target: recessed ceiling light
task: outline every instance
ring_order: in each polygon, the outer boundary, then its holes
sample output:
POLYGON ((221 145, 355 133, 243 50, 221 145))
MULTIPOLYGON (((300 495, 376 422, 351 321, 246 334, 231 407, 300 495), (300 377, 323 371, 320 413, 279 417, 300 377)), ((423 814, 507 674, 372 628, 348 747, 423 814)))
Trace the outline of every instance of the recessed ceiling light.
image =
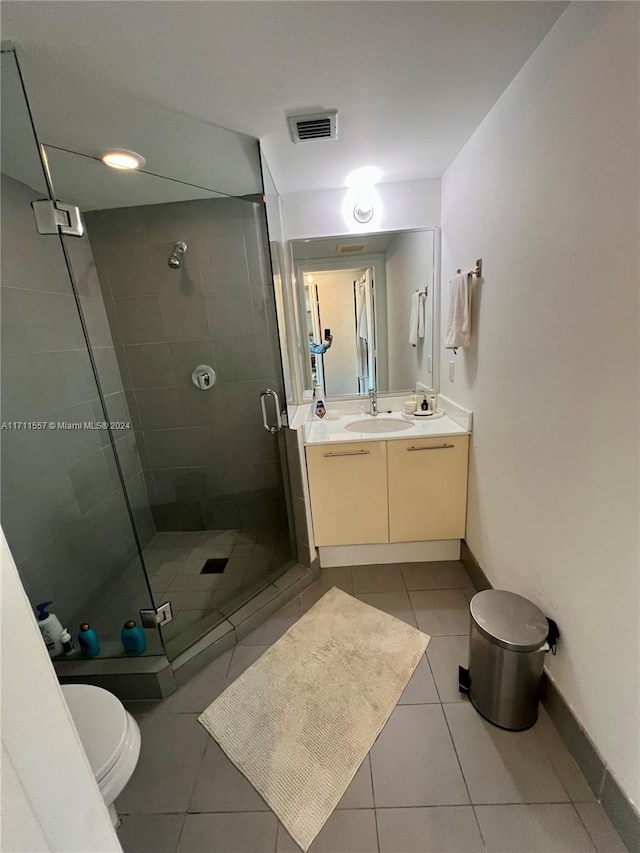
POLYGON ((312 284, 314 282, 314 278, 313 275, 309 274, 306 277, 307 282, 308 284, 312 284))
POLYGON ((140 168, 145 165, 145 159, 139 154, 135 152, 123 149, 116 149, 104 153, 101 158, 104 163, 110 167, 119 170, 135 170, 140 168))

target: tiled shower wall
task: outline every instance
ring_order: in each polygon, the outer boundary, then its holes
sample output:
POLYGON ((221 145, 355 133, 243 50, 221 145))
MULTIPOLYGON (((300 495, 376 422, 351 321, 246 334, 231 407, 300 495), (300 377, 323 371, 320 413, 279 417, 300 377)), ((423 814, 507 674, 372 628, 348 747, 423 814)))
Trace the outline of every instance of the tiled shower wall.
MULTIPOLYGON (((135 542, 107 432, 101 430, 21 429, 2 428, 2 497, 0 521, 31 603, 52 599, 55 612, 66 622, 82 614, 89 601, 101 598, 125 568, 142 579, 142 568, 136 561, 135 542)), ((97 388, 59 239, 37 234, 30 202, 43 194, 2 174, 2 286, 1 291, 2 423, 37 421, 78 423, 104 421, 97 388)), ((102 299, 87 239, 69 238, 68 247, 73 256, 83 311, 88 325, 110 415, 112 420, 130 420, 102 299)), ((118 450, 143 544, 154 533, 133 431, 127 429, 116 432, 118 450)))
POLYGON ((241 199, 215 199, 95 211, 85 216, 143 463, 153 515, 158 530, 182 530, 278 527, 287 523, 277 439, 263 429, 259 393, 267 387, 278 388, 277 335, 261 205, 241 199), (191 371, 200 363, 214 367, 218 380, 211 390, 201 391, 191 383, 191 371), (185 241, 188 247, 179 270, 168 268, 167 259, 176 241, 185 241))

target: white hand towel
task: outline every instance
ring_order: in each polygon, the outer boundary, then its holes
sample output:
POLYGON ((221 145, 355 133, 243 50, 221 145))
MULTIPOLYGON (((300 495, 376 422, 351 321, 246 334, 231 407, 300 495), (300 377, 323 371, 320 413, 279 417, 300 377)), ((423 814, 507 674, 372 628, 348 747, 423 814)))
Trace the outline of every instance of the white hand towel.
POLYGON ((412 296, 410 317, 409 326, 409 342, 411 346, 417 346, 418 338, 424 338, 425 326, 425 301, 422 297, 425 295, 416 291, 412 296))
POLYGON ((463 273, 455 276, 449 283, 449 302, 444 347, 451 349, 464 348, 469 346, 471 341, 471 293, 470 286, 471 274, 463 273))

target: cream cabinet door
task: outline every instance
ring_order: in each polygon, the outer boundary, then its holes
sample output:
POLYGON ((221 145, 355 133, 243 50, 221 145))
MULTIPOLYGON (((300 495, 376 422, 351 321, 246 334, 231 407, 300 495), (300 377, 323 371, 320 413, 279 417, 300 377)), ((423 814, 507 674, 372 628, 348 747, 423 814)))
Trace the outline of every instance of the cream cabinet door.
POLYGON ((465 533, 468 455, 468 436, 388 441, 389 526, 391 542, 455 539, 463 538, 465 533))
POLYGON ((315 544, 320 546, 388 542, 387 471, 386 442, 363 442, 331 445, 307 446, 306 450, 315 544))

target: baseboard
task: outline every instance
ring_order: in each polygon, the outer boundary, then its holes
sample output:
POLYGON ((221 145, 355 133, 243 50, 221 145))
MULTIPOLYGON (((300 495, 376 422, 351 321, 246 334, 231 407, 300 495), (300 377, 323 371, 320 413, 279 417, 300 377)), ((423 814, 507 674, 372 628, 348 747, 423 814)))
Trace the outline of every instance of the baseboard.
POLYGON ((469 548, 465 540, 462 539, 460 549, 460 560, 463 564, 473 584, 474 588, 478 591, 492 588, 492 584, 480 566, 475 557, 469 548))
MULTIPOLYGON (((568 749, 597 799, 600 803, 629 851, 640 851, 640 815, 619 785, 597 750, 591 739, 576 717, 570 705, 563 696, 547 670, 545 669, 542 682, 541 701, 568 749)), ((476 590, 491 589, 492 585, 465 541, 462 540, 460 557, 476 590)))
POLYGON ((410 542, 331 546, 318 546, 320 564, 322 568, 349 566, 383 564, 410 562, 424 562, 454 560, 460 559, 460 539, 423 542, 410 542))

